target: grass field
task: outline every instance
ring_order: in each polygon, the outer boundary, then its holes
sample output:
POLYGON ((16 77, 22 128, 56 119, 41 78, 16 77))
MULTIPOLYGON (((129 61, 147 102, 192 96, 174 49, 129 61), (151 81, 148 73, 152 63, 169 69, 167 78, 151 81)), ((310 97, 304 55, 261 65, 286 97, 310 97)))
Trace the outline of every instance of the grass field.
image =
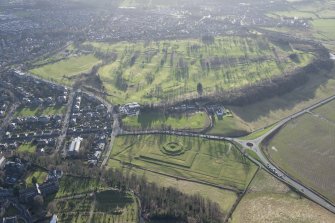
POLYGON ((316 19, 318 20, 314 20, 312 23, 314 29, 318 34, 323 36, 328 40, 334 40, 335 38, 335 19, 316 19))
POLYGON ((71 57, 62 61, 46 65, 30 70, 30 73, 34 74, 47 80, 51 80, 60 83, 68 85, 72 83, 72 79, 68 79, 78 74, 91 70, 94 65, 100 63, 100 60, 92 55, 81 55, 83 56, 71 57))
MULTIPOLYGON (((221 208, 223 214, 226 214, 231 208, 236 201, 237 197, 237 193, 227 190, 219 189, 214 187, 197 183, 187 181, 165 176, 147 171, 135 168, 129 168, 126 166, 121 167, 121 165, 116 168, 121 168, 128 173, 133 173, 139 176, 145 176, 148 182, 152 182, 156 183, 160 186, 167 187, 173 187, 184 193, 192 195, 200 193, 200 195, 213 201, 218 203, 221 208)), ((114 167, 117 165, 113 165, 114 167)))
POLYGON ((288 222, 293 223, 307 223, 311 222, 315 223, 334 222, 335 220, 335 216, 334 215, 318 205, 300 196, 291 190, 284 184, 274 178, 264 171, 260 170, 252 182, 248 191, 239 204, 233 214, 231 223, 264 223, 273 222, 284 223, 288 222))
POLYGON ((84 44, 92 45, 96 50, 114 52, 118 56, 116 61, 101 68, 99 74, 107 92, 111 95, 109 99, 116 103, 122 103, 131 101, 146 102, 156 102, 179 99, 181 97, 192 97, 197 96, 196 85, 201 82, 204 90, 204 94, 208 94, 234 88, 237 88, 288 72, 298 67, 304 66, 310 62, 314 56, 292 48, 273 44, 264 37, 244 38, 236 36, 216 37, 212 44, 206 44, 199 40, 194 39, 145 43, 144 42, 132 43, 122 42, 113 44, 90 42, 84 44), (294 53, 298 55, 299 61, 292 61, 288 56, 294 53))
POLYGON ((294 120, 289 123, 276 134, 270 141, 265 151, 270 155, 271 159, 280 167, 294 177, 322 194, 332 201, 335 201, 335 194, 332 186, 335 181, 335 176, 333 172, 335 165, 334 161, 335 157, 335 153, 333 148, 335 141, 335 124, 316 117, 309 114, 306 114, 294 120))
POLYGON ((326 104, 313 110, 312 112, 318 114, 327 119, 331 121, 335 122, 335 100, 331 101, 326 104))
POLYGON ((233 112, 235 117, 238 117, 249 126, 252 131, 268 126, 286 117, 304 109, 316 103, 321 100, 334 94, 335 84, 335 70, 327 73, 323 72, 307 75, 308 81, 303 85, 293 90, 282 95, 259 101, 252 104, 248 104, 241 106, 230 106, 229 109, 233 112))
POLYGON ((127 163, 158 172, 191 179, 238 188, 243 190, 255 172, 256 168, 250 161, 246 160, 234 146, 227 142, 221 142, 208 140, 197 138, 186 137, 166 136, 161 135, 157 136, 136 136, 118 137, 115 142, 109 163, 111 167, 120 167, 120 162, 127 163), (178 143, 184 151, 179 155, 168 155, 162 152, 162 147, 169 143, 178 143))
MULTIPOLYGON (((133 223, 137 222, 137 215, 138 209, 137 204, 133 195, 129 194, 125 194, 115 191, 107 190, 109 191, 103 191, 96 194, 96 200, 95 207, 93 210, 92 222, 99 223, 122 223, 126 222, 133 223), (117 210, 123 210, 119 213, 114 212, 117 210)), ((53 201, 55 206, 55 213, 59 217, 59 222, 74 223, 82 223, 87 222, 89 217, 91 208, 94 201, 94 197, 88 196, 79 199, 78 198, 74 198, 63 200, 57 200, 53 201)))
POLYGON ((218 119, 215 115, 214 121, 214 125, 212 129, 208 132, 208 134, 219 135, 230 137, 236 137, 246 135, 249 133, 250 129, 246 123, 245 123, 237 117, 233 116, 226 116, 221 119, 218 119))
POLYGON ((93 179, 79 178, 77 177, 63 176, 60 181, 60 188, 57 194, 56 193, 56 198, 78 194, 85 193, 89 193, 95 190, 96 189, 100 190, 98 189, 104 188, 104 185, 100 184, 97 180, 93 179))
POLYGON ((129 128, 134 129, 157 129, 169 127, 173 129, 185 129, 200 130, 209 126, 210 122, 209 118, 205 112, 201 112, 184 114, 166 115, 162 112, 143 112, 138 116, 131 116, 133 117, 128 116, 122 120, 123 125, 129 128))
POLYGON ((36 171, 32 173, 25 179, 27 180, 25 180, 27 187, 31 187, 33 186, 32 182, 32 178, 35 177, 37 179, 37 183, 40 184, 41 184, 46 180, 47 174, 46 172, 40 171, 36 171))
POLYGON ((18 147, 17 152, 20 153, 30 153, 34 154, 36 151, 36 146, 31 144, 32 143, 25 143, 27 144, 23 144, 18 147))
POLYGON ((14 115, 16 116, 14 117, 25 117, 32 116, 51 115, 61 115, 65 113, 65 106, 57 106, 53 107, 49 107, 45 108, 40 107, 28 108, 22 108, 18 109, 14 115))

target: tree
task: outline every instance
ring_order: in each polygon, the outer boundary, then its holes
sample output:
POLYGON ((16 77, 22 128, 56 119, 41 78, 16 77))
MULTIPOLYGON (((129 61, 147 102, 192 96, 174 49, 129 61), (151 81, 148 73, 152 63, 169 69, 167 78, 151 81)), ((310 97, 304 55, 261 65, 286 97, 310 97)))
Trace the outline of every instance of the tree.
POLYGON ((41 195, 37 195, 34 197, 33 206, 38 210, 43 207, 44 201, 43 197, 41 195))
POLYGON ((37 181, 37 179, 34 175, 32 178, 32 184, 35 185, 36 185, 37 181))
POLYGON ((202 96, 203 92, 203 87, 201 83, 198 83, 197 86, 197 91, 200 96, 202 96))

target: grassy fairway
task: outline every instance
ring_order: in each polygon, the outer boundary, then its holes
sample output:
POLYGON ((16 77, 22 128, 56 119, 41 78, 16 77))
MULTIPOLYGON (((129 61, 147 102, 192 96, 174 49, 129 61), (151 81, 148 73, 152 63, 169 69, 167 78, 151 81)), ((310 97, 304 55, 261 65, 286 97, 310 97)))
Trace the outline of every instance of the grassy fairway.
POLYGON ((51 64, 50 64, 30 70, 31 73, 43 78, 49 80, 55 81, 63 84, 67 84, 67 85, 72 83, 70 79, 67 79, 72 77, 75 75, 85 72, 87 72, 92 69, 92 67, 100 62, 97 58, 92 55, 84 55, 82 56, 74 57, 51 64))
POLYGON ((27 108, 19 108, 15 114, 16 117, 25 117, 32 116, 51 115, 60 115, 64 114, 65 110, 65 106, 58 106, 54 107, 49 107, 45 108, 45 109, 41 107, 27 108))
POLYGON ((306 114, 290 122, 271 139, 266 149, 267 153, 271 156, 275 163, 295 178, 298 179, 307 185, 313 188, 331 200, 335 202, 335 193, 332 186, 335 181, 335 176, 333 173, 335 166, 334 160, 335 156, 334 147, 335 124, 308 114, 306 114))
POLYGON ((280 182, 264 171, 260 170, 252 182, 248 191, 239 204, 233 214, 231 223, 258 223, 279 222, 277 223, 285 222, 304 223, 311 222, 315 223, 328 222, 335 222, 335 216, 323 208, 313 202, 298 195, 292 191, 284 184, 280 182))
POLYGON ((182 97, 197 96, 196 85, 201 82, 204 89, 204 95, 229 89, 241 87, 291 71, 296 68, 304 66, 310 62, 313 56, 290 47, 285 47, 271 43, 266 38, 261 36, 250 38, 244 38, 236 36, 215 37, 213 44, 206 44, 199 40, 194 39, 145 43, 144 42, 132 43, 123 42, 114 44, 98 43, 84 43, 92 46, 98 50, 113 52, 118 56, 116 61, 101 68, 99 73, 107 92, 111 95, 110 99, 117 103, 123 103, 127 101, 150 102, 155 102, 178 99, 182 97), (289 55, 295 52, 301 60, 295 62, 290 59, 289 55))
POLYGON ((231 137, 235 137, 248 134, 250 130, 248 126, 241 120, 237 117, 226 116, 221 119, 221 120, 216 117, 214 119, 214 124, 213 128, 209 131, 209 134, 217 135, 221 135, 231 137))
POLYGON ((110 162, 110 167, 119 167, 121 162, 139 166, 146 169, 168 174, 206 182, 234 187, 243 190, 255 171, 256 167, 242 156, 238 150, 231 144, 227 142, 222 142, 207 140, 198 138, 167 136, 160 135, 158 136, 136 136, 118 137, 115 142, 110 162), (168 155, 162 151, 162 147, 170 143, 178 143, 184 151, 178 155, 168 155))
POLYGON ((210 125, 209 121, 207 114, 203 112, 199 112, 190 114, 174 115, 166 115, 162 112, 142 112, 139 116, 127 117, 122 120, 123 126, 133 129, 157 129, 169 127, 173 129, 185 129, 200 130, 210 125))
POLYGON ((30 153, 34 154, 36 151, 36 146, 31 144, 32 143, 26 143, 28 144, 24 144, 20 145, 18 149, 17 150, 18 153, 30 153))

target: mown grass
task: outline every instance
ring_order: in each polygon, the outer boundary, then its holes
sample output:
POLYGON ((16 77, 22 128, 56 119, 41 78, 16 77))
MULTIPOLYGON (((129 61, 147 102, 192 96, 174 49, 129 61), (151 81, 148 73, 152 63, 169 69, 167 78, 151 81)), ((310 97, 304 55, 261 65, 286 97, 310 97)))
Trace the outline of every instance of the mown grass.
POLYGON ((29 175, 26 179, 25 181, 27 186, 27 187, 31 187, 33 186, 32 181, 33 177, 35 177, 37 181, 38 184, 42 184, 46 179, 47 175, 47 172, 41 171, 35 171, 29 175))
POLYGON ((64 84, 68 85, 72 83, 71 78, 75 75, 91 70, 94 65, 100 63, 100 60, 93 55, 80 55, 82 56, 73 57, 54 63, 46 65, 30 70, 30 73, 34 74, 47 80, 55 81, 64 84))
POLYGON ((210 183, 224 185, 242 189, 246 186, 256 169, 255 165, 243 157, 241 153, 231 144, 227 142, 221 142, 197 138, 169 136, 160 135, 158 136, 137 136, 117 137, 113 149, 109 163, 111 167, 120 167, 120 162, 139 166, 144 168, 178 177, 178 176, 190 179, 209 182, 210 183), (184 146, 186 152, 179 156, 170 156, 161 152, 160 147, 168 142, 177 142, 184 146))
POLYGON ((157 102, 177 99, 183 97, 197 96, 197 84, 201 82, 204 89, 204 95, 224 90, 241 87, 250 84, 290 71, 298 67, 304 66, 310 62, 313 56, 291 48, 284 49, 268 41, 265 37, 245 38, 234 36, 216 37, 213 44, 205 44, 199 40, 194 39, 145 43, 144 42, 132 43, 122 42, 113 44, 89 42, 84 44, 91 45, 97 50, 117 53, 118 57, 116 61, 101 68, 99 73, 107 92, 111 95, 109 99, 116 103, 122 103, 131 101, 146 102, 157 102), (305 58, 298 62, 293 62, 288 56, 294 52, 305 58), (283 58, 282 62, 278 62, 278 57, 283 58))
POLYGON ((49 115, 47 116, 56 115, 61 115, 65 113, 65 106, 56 106, 54 107, 45 107, 47 108, 39 107, 31 107, 33 108, 27 107, 19 108, 14 115, 16 116, 14 117, 23 117, 34 116, 49 115))
POLYGON ((209 119, 206 113, 202 112, 183 114, 178 114, 166 115, 162 112, 152 112, 143 112, 138 116, 127 117, 122 120, 123 125, 130 128, 134 129, 157 129, 170 127, 173 129, 191 129, 195 130, 199 129, 199 130, 209 126, 209 119))
POLYGON ((29 153, 33 154, 36 153, 36 146, 31 144, 32 143, 25 143, 27 144, 23 144, 18 147, 17 150, 18 153, 29 153))
POLYGON ((335 128, 334 124, 309 114, 306 114, 290 122, 273 137, 266 148, 267 153, 276 164, 295 178, 322 194, 329 199, 333 201, 335 200, 335 194, 332 185, 335 181, 335 177, 332 170, 335 168, 334 160, 335 154, 333 148, 334 142, 335 128))

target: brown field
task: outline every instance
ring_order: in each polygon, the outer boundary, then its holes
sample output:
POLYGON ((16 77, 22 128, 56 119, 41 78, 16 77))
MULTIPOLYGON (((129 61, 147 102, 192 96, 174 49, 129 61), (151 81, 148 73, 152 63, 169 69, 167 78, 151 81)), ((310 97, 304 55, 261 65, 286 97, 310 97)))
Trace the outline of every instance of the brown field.
POLYGON ((335 222, 335 215, 331 213, 314 203, 304 198, 302 198, 297 194, 293 192, 284 184, 274 178, 264 171, 259 171, 256 176, 250 187, 247 194, 243 198, 237 207, 230 222, 233 223, 267 223, 271 222, 282 223, 328 223, 335 222))
POLYGON ((330 200, 335 201, 335 191, 333 186, 335 181, 334 168, 335 170, 335 152, 334 148, 335 142, 335 124, 310 114, 306 114, 294 120, 289 123, 278 132, 270 141, 266 147, 266 152, 275 163, 281 168, 295 178, 324 195, 330 200))

